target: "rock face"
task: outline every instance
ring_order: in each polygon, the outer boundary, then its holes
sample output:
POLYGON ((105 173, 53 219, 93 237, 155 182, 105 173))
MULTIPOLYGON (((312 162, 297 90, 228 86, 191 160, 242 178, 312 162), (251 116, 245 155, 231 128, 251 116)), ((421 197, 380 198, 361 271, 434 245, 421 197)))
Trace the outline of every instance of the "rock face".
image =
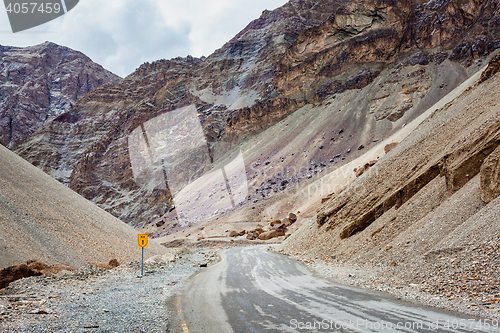
MULTIPOLYGON (((378 1, 366 0, 359 2, 337 0, 303 1, 294 0, 273 11, 266 11, 220 49, 206 59, 180 58, 145 64, 118 84, 100 87, 79 101, 72 109, 49 122, 16 150, 20 155, 122 220, 134 226, 141 226, 158 219, 173 209, 172 197, 185 185, 209 171, 241 142, 288 117, 300 114, 305 117, 311 108, 320 111, 336 110, 314 134, 304 147, 294 147, 300 151, 309 149, 313 141, 315 150, 307 154, 307 160, 279 158, 280 167, 298 170, 309 168, 304 175, 300 171, 288 178, 273 174, 249 190, 251 202, 255 202, 304 178, 311 178, 320 170, 309 167, 315 160, 341 164, 363 153, 354 148, 366 146, 375 139, 383 139, 420 114, 475 72, 488 54, 500 46, 498 18, 495 1, 378 1), (173 163, 152 158, 148 150, 160 141, 150 144, 144 133, 164 119, 172 117, 179 110, 186 113, 194 109, 202 130, 203 144, 183 153, 171 151, 173 163), (134 172, 130 146, 131 136, 142 142, 144 165, 152 164, 152 171, 140 168, 134 172), (177 170, 165 183, 165 170, 177 170)), ((276 133, 273 157, 290 138, 285 130, 276 133)), ((173 131, 182 121, 165 122, 164 132, 173 131)), ((162 228, 178 231, 179 224, 173 220, 162 228)), ((249 175, 251 165, 260 164, 260 158, 245 161, 249 175)), ((178 141, 190 142, 189 134, 178 141)), ((187 132, 197 130, 193 125, 187 132)), ((314 167, 325 167, 318 162, 314 167)), ((162 149, 168 146, 164 139, 162 149)))
POLYGON ((486 203, 490 202, 500 195, 500 148, 496 148, 485 160, 480 169, 481 181, 481 199, 486 203))
POLYGON ((362 177, 356 179, 340 193, 328 201, 317 213, 316 218, 294 233, 284 244, 285 252, 306 254, 312 258, 341 258, 339 262, 362 265, 364 269, 383 266, 385 270, 397 265, 391 273, 399 279, 420 285, 437 295, 446 288, 448 299, 475 293, 478 299, 494 298, 498 291, 499 277, 497 273, 500 259, 497 255, 500 237, 500 203, 498 181, 498 168, 500 149, 500 77, 497 57, 490 62, 487 69, 466 84, 462 92, 443 102, 442 106, 417 127, 388 155, 381 159, 362 177))
POLYGON ((15 265, 9 266, 0 270, 0 289, 2 289, 9 285, 10 283, 23 278, 34 276, 39 276, 43 274, 35 269, 29 267, 25 264, 19 264, 15 265))
POLYGON ((0 46, 0 143, 13 150, 28 136, 33 133, 51 119, 69 110, 83 96, 99 86, 109 83, 117 83, 121 78, 106 70, 83 54, 74 50, 48 42, 27 48, 0 46))

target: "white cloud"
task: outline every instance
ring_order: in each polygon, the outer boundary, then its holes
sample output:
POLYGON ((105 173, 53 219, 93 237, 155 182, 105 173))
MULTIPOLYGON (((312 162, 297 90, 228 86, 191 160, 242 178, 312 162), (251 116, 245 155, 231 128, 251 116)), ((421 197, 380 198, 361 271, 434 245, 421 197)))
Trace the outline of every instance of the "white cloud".
POLYGON ((67 14, 41 26, 17 34, 12 34, 4 7, 0 7, 0 45, 27 46, 42 43, 48 40, 81 51, 106 68, 122 76, 129 74, 143 62, 188 55, 199 56, 207 56, 234 36, 253 20, 259 17, 264 9, 273 9, 284 4, 287 0, 219 0, 215 1, 191 0, 178 1, 170 0, 115 0, 111 1, 93 0, 81 0, 77 6, 67 14))

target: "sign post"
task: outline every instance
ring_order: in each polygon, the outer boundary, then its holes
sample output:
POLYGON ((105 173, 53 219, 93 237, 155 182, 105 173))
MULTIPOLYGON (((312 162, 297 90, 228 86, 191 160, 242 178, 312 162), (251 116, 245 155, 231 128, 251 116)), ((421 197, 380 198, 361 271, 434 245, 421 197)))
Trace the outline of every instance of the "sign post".
POLYGON ((141 277, 143 276, 144 258, 144 248, 148 246, 148 234, 139 234, 138 237, 138 248, 139 246, 142 250, 141 269, 141 277))

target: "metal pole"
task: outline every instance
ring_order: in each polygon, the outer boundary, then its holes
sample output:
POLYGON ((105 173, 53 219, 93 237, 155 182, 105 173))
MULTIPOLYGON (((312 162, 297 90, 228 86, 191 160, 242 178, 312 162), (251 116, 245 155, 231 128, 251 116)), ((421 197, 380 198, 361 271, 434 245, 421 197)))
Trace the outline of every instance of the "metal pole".
POLYGON ((143 276, 144 259, 144 247, 142 247, 142 253, 141 268, 141 276, 143 276))

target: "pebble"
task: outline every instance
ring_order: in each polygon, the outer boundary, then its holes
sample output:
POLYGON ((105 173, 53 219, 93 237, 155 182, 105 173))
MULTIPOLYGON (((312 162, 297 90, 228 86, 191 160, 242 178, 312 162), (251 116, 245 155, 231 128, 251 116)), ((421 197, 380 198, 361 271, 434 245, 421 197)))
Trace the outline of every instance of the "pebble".
POLYGON ((120 331, 135 332, 165 332, 169 318, 168 305, 170 297, 178 293, 191 275, 200 270, 200 264, 212 264, 219 260, 215 250, 197 249, 192 251, 186 250, 172 262, 149 262, 144 264, 144 276, 139 279, 141 265, 139 261, 128 263, 108 271, 99 267, 88 265, 78 270, 59 277, 40 276, 21 279, 8 286, 0 297, 0 332, 89 332, 89 329, 112 332, 120 331))

